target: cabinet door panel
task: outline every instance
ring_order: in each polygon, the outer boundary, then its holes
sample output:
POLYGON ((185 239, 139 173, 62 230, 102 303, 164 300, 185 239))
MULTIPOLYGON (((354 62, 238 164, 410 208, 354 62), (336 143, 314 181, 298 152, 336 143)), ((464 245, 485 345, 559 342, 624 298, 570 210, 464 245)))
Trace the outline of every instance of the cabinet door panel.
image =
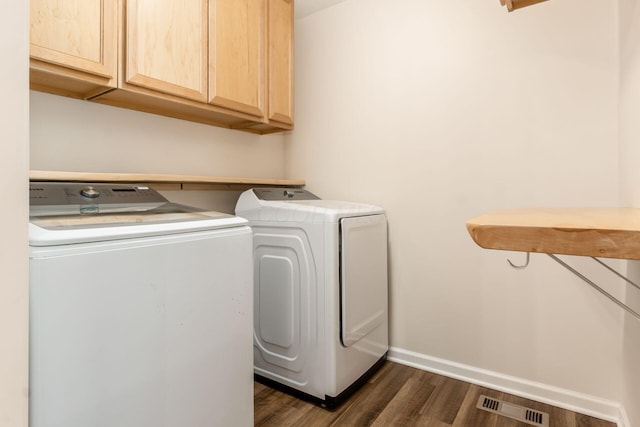
POLYGON ((128 0, 126 4, 126 82, 131 84, 182 97, 205 102, 207 97, 207 0, 193 0, 188 2, 177 0, 128 0))
POLYGON ((30 0, 30 58, 85 72, 109 79, 115 78, 117 58, 116 46, 117 40, 117 0, 30 0))
POLYGON ((269 112, 268 116, 269 120, 289 125, 293 125, 293 12, 294 4, 293 0, 268 0, 268 53, 269 61, 268 74, 269 112))
POLYGON ((265 69, 264 57, 265 51, 265 0, 210 0, 209 55, 210 60, 209 79, 209 103, 261 117, 264 117, 265 69))

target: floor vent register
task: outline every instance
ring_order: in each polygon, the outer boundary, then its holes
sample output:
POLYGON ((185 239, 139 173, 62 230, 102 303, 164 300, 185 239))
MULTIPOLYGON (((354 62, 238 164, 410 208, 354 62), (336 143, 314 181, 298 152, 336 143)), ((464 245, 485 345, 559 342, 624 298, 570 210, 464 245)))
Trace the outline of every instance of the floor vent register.
POLYGON ((478 400, 476 407, 479 409, 514 419, 526 423, 530 425, 548 427, 549 425, 549 414, 521 406, 509 403, 496 399, 481 395, 478 400))

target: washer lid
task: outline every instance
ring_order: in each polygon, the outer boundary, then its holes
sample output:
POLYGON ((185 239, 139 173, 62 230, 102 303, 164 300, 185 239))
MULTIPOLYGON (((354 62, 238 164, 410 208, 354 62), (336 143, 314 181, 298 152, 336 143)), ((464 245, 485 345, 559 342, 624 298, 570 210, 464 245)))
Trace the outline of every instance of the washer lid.
POLYGON ((70 215, 31 217, 29 225, 29 241, 31 246, 48 246, 105 241, 203 231, 216 230, 227 228, 244 226, 248 224, 247 220, 239 217, 218 212, 199 210, 184 206, 169 203, 158 208, 143 212, 115 213, 107 213, 87 215, 70 215))
POLYGON ((56 214, 44 213, 29 217, 31 223, 47 230, 59 230, 80 229, 143 225, 150 224, 166 224, 178 222, 185 222, 227 218, 232 216, 220 212, 204 210, 168 202, 157 207, 150 207, 146 209, 137 208, 129 211, 121 210, 76 214, 56 214))
POLYGON ((123 184, 42 183, 32 183, 31 190, 29 236, 30 246, 44 246, 91 242, 219 229, 247 225, 247 220, 235 216, 168 202, 164 197, 149 187, 123 184), (81 193, 86 190, 87 195, 81 193))

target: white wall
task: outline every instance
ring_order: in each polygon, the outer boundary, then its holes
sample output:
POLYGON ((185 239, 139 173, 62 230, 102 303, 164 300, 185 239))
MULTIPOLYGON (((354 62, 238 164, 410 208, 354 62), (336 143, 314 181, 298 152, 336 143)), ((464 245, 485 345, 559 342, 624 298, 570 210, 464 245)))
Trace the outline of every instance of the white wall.
MULTIPOLYGON (((32 91, 30 116, 31 144, 31 169, 74 171, 140 173, 186 174, 237 177, 282 178, 284 173, 283 142, 284 137, 281 133, 262 136, 175 119, 32 91)), ((184 191, 164 193, 172 201, 200 206, 226 212, 232 212, 238 192, 216 192, 184 191)))
MULTIPOLYGON (((603 403, 620 400, 623 380, 620 368, 623 315, 619 309, 544 255, 534 255, 529 269, 517 272, 506 265, 507 256, 520 263, 524 255, 484 250, 474 245, 465 228, 465 221, 484 212, 500 208, 530 206, 616 206, 618 202, 616 3, 596 0, 564 0, 545 3, 509 14, 497 1, 348 0, 296 20, 296 128, 286 139, 286 175, 305 177, 309 189, 324 198, 344 199, 380 204, 388 210, 390 246, 390 285, 391 345, 398 349, 416 352, 427 362, 435 358, 537 383, 537 393, 559 387, 567 405, 589 405, 588 395, 603 403)), ((618 281, 608 280, 615 294, 621 291, 618 281)), ((573 261, 590 272, 583 259, 573 261)), ((585 409, 598 412, 596 404, 585 409)))
POLYGON ((2 58, 0 88, 2 99, 0 106, 0 194, 4 208, 0 212, 0 228, 2 239, 0 246, 0 270, 2 275, 0 279, 0 426, 15 427, 26 427, 28 415, 27 409, 28 387, 28 256, 27 229, 28 207, 28 61, 28 2, 13 2, 3 5, 3 23, 0 27, 0 54, 2 58))
MULTIPOLYGON (((640 169, 636 166, 640 160, 640 122, 637 117, 640 110, 640 0, 619 0, 620 70, 620 102, 619 106, 620 144, 620 164, 623 204, 640 208, 640 169)), ((640 366, 638 362, 640 355, 640 322, 633 319, 626 319, 623 340, 623 366, 625 382, 624 404, 629 420, 629 425, 640 425, 640 407, 637 400, 640 395, 640 366)), ((626 302, 637 310, 640 306, 640 291, 629 288, 626 302)), ((634 261, 628 263, 628 274, 636 283, 640 282, 640 262, 634 261)))

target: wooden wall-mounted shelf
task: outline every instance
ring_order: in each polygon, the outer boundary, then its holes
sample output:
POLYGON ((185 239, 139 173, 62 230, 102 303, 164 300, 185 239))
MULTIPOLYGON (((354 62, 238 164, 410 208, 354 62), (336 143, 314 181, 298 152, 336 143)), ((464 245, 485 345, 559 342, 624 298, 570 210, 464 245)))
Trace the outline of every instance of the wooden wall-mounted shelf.
POLYGON ((90 182, 143 183, 160 190, 230 190, 241 191, 253 187, 265 186, 288 187, 302 187, 306 184, 304 180, 293 180, 258 178, 220 177, 200 175, 155 174, 133 173, 104 173, 82 172, 54 171, 30 170, 30 181, 90 182))
POLYGON ((639 285, 597 258, 601 257, 634 260, 640 260, 640 209, 630 208, 541 208, 502 210, 485 214, 467 221, 467 230, 475 242, 483 248, 527 252, 526 262, 522 265, 515 265, 509 260, 511 267, 521 269, 529 265, 529 253, 546 253, 555 261, 640 321, 640 313, 554 254, 585 256, 590 257, 630 285, 640 291, 639 285))
POLYGON ((500 0, 501 5, 506 6, 509 12, 524 7, 529 6, 546 1, 548 0, 500 0))
POLYGON ((630 208, 539 208, 535 209, 510 209, 488 213, 469 220, 466 224, 468 232, 476 243, 482 248, 529 252, 640 260, 640 209, 630 208))

